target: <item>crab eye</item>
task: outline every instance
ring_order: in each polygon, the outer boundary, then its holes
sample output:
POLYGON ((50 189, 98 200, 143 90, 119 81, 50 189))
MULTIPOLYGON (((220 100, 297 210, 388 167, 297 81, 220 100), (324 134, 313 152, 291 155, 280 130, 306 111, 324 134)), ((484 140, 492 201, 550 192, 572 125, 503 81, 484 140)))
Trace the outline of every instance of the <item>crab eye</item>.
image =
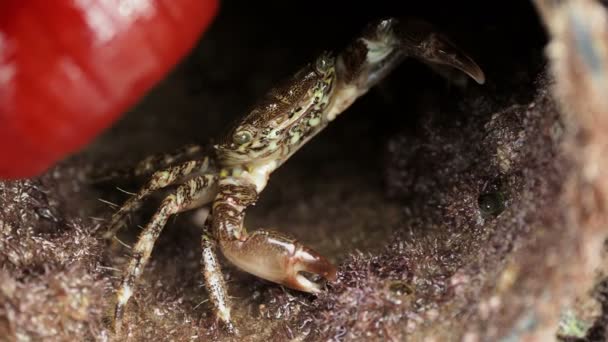
POLYGON ((236 144, 241 145, 245 144, 251 141, 253 137, 251 132, 247 131, 237 131, 233 136, 233 140, 236 144))
POLYGON ((329 71, 333 66, 333 59, 328 55, 324 55, 320 57, 316 60, 316 62, 315 67, 317 71, 318 72, 323 74, 329 72, 329 71))

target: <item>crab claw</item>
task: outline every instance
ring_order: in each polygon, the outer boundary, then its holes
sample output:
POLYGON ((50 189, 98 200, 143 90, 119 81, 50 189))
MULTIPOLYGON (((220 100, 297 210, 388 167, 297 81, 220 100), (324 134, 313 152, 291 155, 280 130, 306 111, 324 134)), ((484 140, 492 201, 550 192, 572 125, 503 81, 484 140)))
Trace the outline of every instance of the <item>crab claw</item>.
POLYGON ((330 281, 335 281, 337 272, 336 267, 316 251, 285 235, 273 231, 257 230, 243 240, 229 240, 219 241, 223 253, 228 260, 241 269, 260 278, 297 290, 310 293, 320 293, 322 288, 321 284, 310 279, 312 275, 320 276, 330 281))
POLYGON ((463 72, 480 84, 485 84, 485 77, 484 73, 474 60, 458 47, 447 37, 427 22, 411 18, 399 22, 397 35, 401 38, 401 43, 408 54, 432 66, 441 73, 447 73, 446 67, 454 68, 463 72))

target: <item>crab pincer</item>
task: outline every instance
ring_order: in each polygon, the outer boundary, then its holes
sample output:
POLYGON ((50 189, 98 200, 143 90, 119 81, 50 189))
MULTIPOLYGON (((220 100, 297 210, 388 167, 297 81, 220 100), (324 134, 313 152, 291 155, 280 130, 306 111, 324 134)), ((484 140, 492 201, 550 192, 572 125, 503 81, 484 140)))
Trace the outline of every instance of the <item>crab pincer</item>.
POLYGON ((296 290, 311 293, 317 293, 321 292, 320 284, 308 278, 313 275, 318 275, 330 281, 336 281, 337 268, 323 256, 316 251, 281 233, 265 230, 256 230, 244 240, 219 241, 224 256, 238 267, 251 274, 296 290))

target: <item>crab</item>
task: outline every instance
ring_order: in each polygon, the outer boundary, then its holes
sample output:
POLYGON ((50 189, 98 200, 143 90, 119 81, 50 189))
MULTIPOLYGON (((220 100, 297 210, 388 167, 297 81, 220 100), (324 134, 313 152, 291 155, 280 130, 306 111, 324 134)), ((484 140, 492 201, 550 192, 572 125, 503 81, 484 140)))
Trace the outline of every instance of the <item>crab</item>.
POLYGON ((156 241, 171 215, 208 206, 209 210, 202 239, 202 263, 204 282, 216 316, 230 332, 237 333, 237 328, 231 318, 231 306, 216 250, 218 246, 227 260, 242 270, 265 280, 307 293, 323 292, 323 283, 335 281, 338 269, 317 251, 280 232, 260 229, 249 232, 244 227, 245 211, 254 204, 267 185, 271 174, 360 97, 381 81, 406 58, 413 57, 427 64, 444 76, 455 70, 483 85, 486 80, 483 71, 470 57, 430 24, 417 19, 388 17, 369 23, 356 38, 339 53, 324 51, 312 62, 305 65, 290 78, 271 90, 215 144, 211 145, 207 156, 181 162, 175 162, 181 157, 195 154, 205 150, 195 145, 163 158, 153 158, 142 161, 135 170, 141 174, 161 167, 154 173, 146 184, 113 214, 106 235, 111 238, 126 222, 125 218, 138 207, 147 196, 160 189, 176 186, 164 199, 155 213, 138 237, 116 293, 113 326, 115 333, 120 334, 126 305, 133 293, 134 287, 146 266, 156 241))

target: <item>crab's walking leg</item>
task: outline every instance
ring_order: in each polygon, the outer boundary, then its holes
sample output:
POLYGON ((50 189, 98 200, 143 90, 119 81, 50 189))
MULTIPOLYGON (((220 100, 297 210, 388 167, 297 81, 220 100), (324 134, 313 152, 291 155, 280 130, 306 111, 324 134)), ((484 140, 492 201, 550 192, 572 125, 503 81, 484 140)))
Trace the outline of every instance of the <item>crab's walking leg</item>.
POLYGON ((230 332, 237 332, 236 328, 232 323, 230 309, 231 307, 219 261, 217 257, 216 249, 216 245, 210 235, 210 219, 207 219, 202 238, 202 258, 203 274, 206 288, 208 292, 209 298, 212 303, 218 319, 222 321, 230 332))
POLYGON ((191 145, 186 145, 170 153, 151 156, 144 159, 137 164, 131 171, 131 175, 136 177, 147 176, 158 170, 167 168, 181 161, 187 160, 199 159, 203 149, 200 145, 189 144, 191 145))
POLYGON ((485 83, 485 76, 483 72, 473 59, 451 42, 449 38, 441 33, 429 23, 411 18, 388 18, 371 23, 365 28, 360 37, 347 46, 338 56, 336 64, 338 87, 339 91, 334 93, 334 99, 326 115, 326 120, 331 121, 349 107, 358 98, 366 93, 381 81, 406 58, 415 58, 428 65, 445 77, 458 71, 467 75, 480 84, 485 83))
POLYGON ((105 238, 113 238, 119 229, 120 229, 126 224, 126 216, 133 211, 137 209, 145 197, 149 195, 155 191, 180 182, 189 176, 204 173, 209 169, 209 158, 205 158, 200 160, 188 161, 178 165, 154 173, 148 183, 144 186, 133 196, 116 212, 113 215, 107 230, 104 235, 105 238))
POLYGON ((140 161, 133 167, 109 171, 103 170, 97 172, 89 177, 91 183, 99 183, 114 179, 128 179, 142 177, 147 177, 151 175, 157 170, 165 169, 188 160, 193 160, 203 158, 204 148, 200 145, 192 144, 188 144, 168 153, 163 153, 154 155, 147 157, 140 161))
POLYGON ((203 203, 208 202, 211 195, 215 193, 214 187, 217 182, 217 175, 204 175, 190 179, 178 188, 174 193, 167 196, 149 223, 141 233, 137 241, 132 250, 132 256, 127 266, 120 286, 117 292, 117 303, 115 307, 114 326, 116 333, 120 333, 124 308, 132 294, 132 290, 134 285, 144 269, 152 251, 154 244, 170 216, 183 211, 188 210, 203 203))
POLYGON ((258 230, 248 234, 243 227, 245 209, 257 200, 257 191, 253 185, 240 184, 231 179, 221 179, 219 191, 213 205, 213 221, 212 226, 224 255, 236 266, 258 277, 295 289, 306 292, 317 293, 321 291, 320 285, 308 279, 303 273, 321 276, 329 280, 335 280, 337 270, 328 260, 315 251, 292 238, 278 232, 262 230, 258 230))

